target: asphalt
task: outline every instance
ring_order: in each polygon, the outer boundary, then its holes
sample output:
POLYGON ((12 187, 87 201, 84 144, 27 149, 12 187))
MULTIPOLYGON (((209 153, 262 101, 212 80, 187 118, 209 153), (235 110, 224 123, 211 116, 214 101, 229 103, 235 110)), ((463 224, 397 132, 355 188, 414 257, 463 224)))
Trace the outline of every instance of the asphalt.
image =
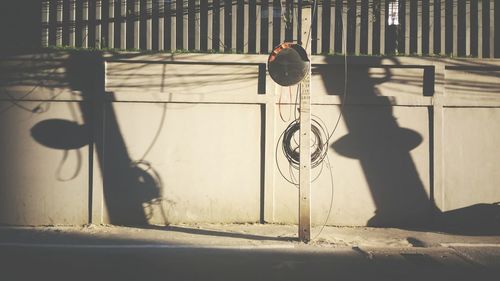
POLYGON ((0 280, 317 280, 500 280, 500 235, 467 235, 429 231, 386 228, 364 228, 326 227, 317 235, 322 228, 314 228, 312 234, 316 239, 307 244, 298 242, 296 235, 297 226, 284 225, 240 224, 236 225, 214 224, 153 226, 144 228, 106 226, 62 227, 55 226, 41 227, 0 227, 0 280))

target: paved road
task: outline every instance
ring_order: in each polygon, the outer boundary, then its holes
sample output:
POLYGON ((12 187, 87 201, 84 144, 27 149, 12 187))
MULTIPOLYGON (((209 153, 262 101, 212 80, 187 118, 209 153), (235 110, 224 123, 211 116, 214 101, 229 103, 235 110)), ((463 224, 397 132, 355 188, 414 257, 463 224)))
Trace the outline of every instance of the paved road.
POLYGON ((319 280, 500 280, 500 248, 467 247, 466 253, 450 248, 370 249, 346 247, 329 249, 307 246, 298 246, 286 247, 279 245, 275 248, 271 245, 263 247, 203 247, 183 245, 39 245, 3 244, 0 248, 0 280, 319 280))

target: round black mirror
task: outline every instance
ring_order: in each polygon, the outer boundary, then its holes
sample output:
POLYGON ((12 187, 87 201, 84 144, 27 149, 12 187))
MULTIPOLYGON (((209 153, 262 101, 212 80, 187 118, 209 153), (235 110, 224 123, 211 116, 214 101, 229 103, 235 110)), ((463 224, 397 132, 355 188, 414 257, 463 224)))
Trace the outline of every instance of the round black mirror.
POLYGON ((271 77, 276 83, 282 86, 291 86, 300 82, 306 75, 309 70, 309 60, 305 49, 300 45, 293 43, 287 43, 285 42, 276 47, 271 53, 268 59, 268 70, 271 77))

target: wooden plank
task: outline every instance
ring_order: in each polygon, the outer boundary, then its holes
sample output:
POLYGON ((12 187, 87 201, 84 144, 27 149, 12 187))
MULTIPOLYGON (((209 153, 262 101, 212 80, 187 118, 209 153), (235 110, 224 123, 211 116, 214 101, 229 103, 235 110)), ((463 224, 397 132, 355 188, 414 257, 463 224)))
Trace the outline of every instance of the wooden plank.
POLYGON ((244 51, 245 36, 245 16, 244 12, 245 12, 244 8, 245 4, 244 5, 244 0, 237 0, 237 5, 233 5, 233 16, 235 19, 235 40, 235 45, 237 53, 240 53, 244 51))
POLYGON ((120 19, 119 23, 120 27, 119 39, 120 49, 127 49, 127 2, 125 1, 120 1, 120 19))
POLYGON ((465 56, 470 56, 471 54, 471 18, 470 1, 465 1, 465 29, 465 56))
POLYGON ((207 51, 208 49, 208 28, 209 30, 208 21, 208 0, 201 0, 200 3, 200 7, 199 22, 198 24, 200 37, 199 44, 199 50, 203 51, 207 51))
MULTIPOLYGON (((334 54, 335 52, 335 40, 336 36, 335 25, 336 19, 335 4, 333 1, 330 5, 330 30, 329 41, 330 39, 329 48, 329 53, 334 54)), ((296 27, 299 24, 295 24, 296 27)))
POLYGON ((88 43, 89 23, 88 21, 89 17, 89 4, 88 0, 83 0, 82 7, 82 26, 81 35, 82 41, 81 46, 82 48, 86 48, 88 47, 88 43))
POLYGON ((356 17, 355 22, 356 26, 355 27, 355 49, 354 53, 358 56, 361 52, 361 15, 360 17, 361 11, 361 2, 360 0, 356 0, 355 3, 356 6, 355 19, 356 17))
POLYGON ((368 12, 367 17, 368 15, 367 24, 367 54, 372 56, 373 52, 373 34, 374 14, 374 6, 373 0, 368 0, 368 12))
POLYGON ((478 46, 478 58, 483 58, 483 37, 484 39, 483 32, 483 0, 478 0, 478 46))
MULTIPOLYGON (((198 51, 201 49, 201 40, 200 42, 201 36, 201 29, 200 20, 201 12, 199 8, 200 6, 200 0, 195 0, 195 4, 194 23, 194 49, 198 51)), ((206 28, 206 23, 204 25, 206 28)))
POLYGON ((153 22, 152 15, 153 7, 152 0, 147 0, 146 3, 146 9, 145 13, 146 19, 146 49, 148 50, 152 50, 153 48, 153 43, 152 45, 153 39, 153 35, 157 35, 153 33, 153 22))
POLYGON ((50 9, 50 0, 46 0, 42 2, 41 21, 42 26, 41 43, 42 47, 48 47, 49 45, 49 29, 50 9))
MULTIPOLYGON (((213 48, 213 29, 213 22, 214 14, 213 9, 208 9, 207 14, 207 50, 212 50, 213 48)), ((206 4, 210 7, 213 7, 213 0, 208 0, 208 4, 206 4)))
POLYGON ((164 38, 165 33, 164 29, 165 27, 165 17, 164 19, 165 3, 167 1, 159 1, 157 5, 157 10, 158 8, 157 15, 158 24, 157 30, 157 34, 156 36, 158 37, 157 42, 157 47, 159 51, 161 51, 165 49, 164 45, 164 41, 165 37, 164 38))
POLYGON ((489 49, 490 53, 489 54, 489 58, 494 58, 495 56, 495 40, 494 36, 495 32, 495 12, 494 14, 495 8, 495 2, 494 0, 490 0, 490 9, 489 26, 490 24, 489 33, 489 49))
POLYGON ((315 22, 316 30, 316 36, 312 39, 316 41, 315 42, 314 46, 316 46, 316 53, 318 54, 322 54, 323 52, 322 45, 323 35, 322 37, 323 29, 323 6, 318 4, 317 3, 316 10, 316 18, 315 22))
POLYGON ((342 54, 346 54, 347 53, 347 49, 348 33, 347 35, 348 27, 348 8, 350 7, 344 7, 348 5, 348 2, 344 2, 341 7, 342 17, 341 24, 342 22, 342 36, 341 40, 342 44, 342 54))
POLYGON ((103 43, 102 40, 102 0, 96 0, 95 11, 95 48, 99 49, 101 48, 103 43))
POLYGON ((107 43, 107 47, 112 49, 115 48, 114 39, 115 30, 114 30, 116 18, 115 17, 115 1, 117 0, 109 0, 108 5, 108 28, 107 32, 108 32, 107 36, 108 40, 107 43))
POLYGON ((452 42, 453 48, 453 56, 456 57, 458 56, 458 46, 459 42, 458 33, 458 0, 453 0, 453 30, 453 38, 452 42))
POLYGON ((384 54, 386 53, 385 48, 385 37, 386 19, 387 17, 386 12, 387 14, 386 7, 386 0, 380 0, 380 47, 380 54, 384 54))
POLYGON ((411 5, 410 0, 405 2, 405 29, 404 33, 405 47, 404 52, 407 56, 411 53, 410 49, 411 25, 411 16, 410 18, 411 12, 411 5))
POLYGON ((243 14, 244 18, 243 23, 244 26, 243 31, 243 52, 245 53, 249 53, 249 43, 250 45, 249 38, 249 8, 250 8, 248 3, 244 3, 243 8, 243 14))
POLYGON ((435 25, 434 10, 435 9, 434 4, 434 0, 430 0, 429 3, 429 33, 428 31, 429 37, 429 54, 434 54, 434 43, 435 45, 434 38, 434 29, 435 25))
POLYGON ((260 31, 260 19, 257 18, 257 15, 260 15, 260 9, 259 11, 256 2, 256 0, 249 0, 248 9, 248 21, 247 26, 248 28, 246 34, 247 34, 248 52, 252 54, 256 53, 257 47, 259 44, 257 41, 257 31, 261 32, 260 31))
POLYGON ((58 46, 62 46, 63 44, 63 39, 62 41, 63 35, 63 0, 57 0, 57 12, 56 31, 56 45, 58 46))
MULTIPOLYGON (((301 88, 300 99, 300 132, 299 143, 300 147, 299 190, 299 240, 302 242, 309 242, 311 238, 311 214, 310 210, 311 198, 310 196, 311 192, 311 105, 310 101, 311 85, 310 81, 311 75, 311 64, 309 64, 309 69, 308 73, 304 79, 300 84, 301 88)), ((310 18, 311 12, 307 8, 303 10, 302 19, 302 34, 304 38, 307 38, 308 27, 310 26, 310 18)), ((310 57, 311 53, 311 42, 306 42, 308 56, 310 57)))
POLYGON ((261 6, 256 4, 256 8, 255 27, 255 51, 256 53, 260 53, 261 51, 261 41, 262 33, 261 26, 262 18, 261 20, 262 15, 261 6))
POLYGON ((416 13, 417 19, 417 49, 416 51, 418 55, 422 55, 422 22, 423 18, 422 7, 423 2, 420 0, 417 3, 417 15, 416 13))
POLYGON ((445 0, 441 0, 440 5, 441 3, 440 12, 440 22, 441 26, 440 39, 440 51, 441 55, 446 55, 446 18, 445 14, 446 10, 446 2, 445 0))

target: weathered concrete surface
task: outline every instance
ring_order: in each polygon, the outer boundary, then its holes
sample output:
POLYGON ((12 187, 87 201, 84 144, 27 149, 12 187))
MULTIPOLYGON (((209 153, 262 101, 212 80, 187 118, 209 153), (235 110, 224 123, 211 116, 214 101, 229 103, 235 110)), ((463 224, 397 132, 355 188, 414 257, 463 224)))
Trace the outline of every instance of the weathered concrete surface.
MULTIPOLYGON (((297 214, 297 188, 283 179, 277 169, 276 162, 288 174, 288 168, 277 142, 281 133, 294 115, 295 88, 283 89, 271 83, 268 77, 259 77, 259 65, 266 61, 266 56, 205 54, 172 55, 168 54, 147 55, 136 53, 104 54, 105 63, 93 53, 55 52, 2 58, 0 65, 0 153, 0 223, 22 225, 105 223, 132 224, 137 222, 155 224, 190 222, 257 222, 295 223, 297 214), (84 132, 76 143, 57 137, 66 129, 71 132, 84 132), (97 75, 103 79, 105 70, 107 79, 96 84, 85 80, 97 75)), ((313 183, 313 220, 314 224, 387 226, 430 223, 433 213, 462 223, 465 228, 471 221, 490 228, 479 232, 492 233, 498 230, 499 207, 491 203, 500 201, 496 186, 500 180, 497 168, 499 135, 495 133, 500 105, 498 73, 499 62, 494 60, 456 60, 435 58, 349 57, 347 82, 344 73, 344 57, 313 57, 313 113, 324 121, 330 132, 341 112, 343 116, 327 150, 330 163, 324 164, 321 176, 313 183), (329 172, 332 166, 333 185, 329 172)))
POLYGON ((370 228, 338 228, 326 227, 319 238, 307 245, 296 242, 296 226, 274 225, 228 225, 203 224, 199 225, 180 225, 147 229, 93 226, 81 228, 55 227, 37 228, 0 228, 0 268, 3 277, 24 280, 38 279, 65 280, 70 276, 75 280, 102 279, 117 279, 134 280, 138 279, 159 280, 171 279, 180 280, 223 280, 227 279, 250 280, 306 280, 312 277, 316 279, 357 280, 490 280, 500 272, 500 236, 479 237, 448 235, 440 233, 370 228))

